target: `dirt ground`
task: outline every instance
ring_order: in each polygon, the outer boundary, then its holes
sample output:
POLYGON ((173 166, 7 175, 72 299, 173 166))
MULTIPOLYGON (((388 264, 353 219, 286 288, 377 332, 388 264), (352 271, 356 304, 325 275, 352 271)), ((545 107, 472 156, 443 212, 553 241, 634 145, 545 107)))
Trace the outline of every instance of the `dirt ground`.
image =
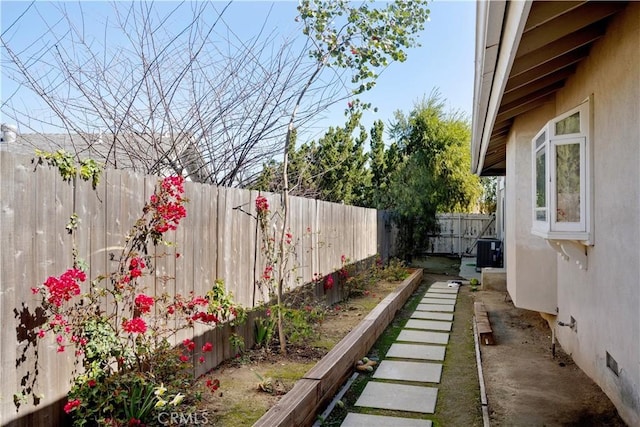
POLYGON ((625 426, 612 403, 595 383, 583 373, 567 354, 556 344, 556 358, 552 356, 550 330, 547 323, 538 313, 515 308, 505 292, 491 291, 477 291, 474 296, 485 304, 497 345, 481 346, 482 362, 492 426, 567 426, 584 427, 625 426))

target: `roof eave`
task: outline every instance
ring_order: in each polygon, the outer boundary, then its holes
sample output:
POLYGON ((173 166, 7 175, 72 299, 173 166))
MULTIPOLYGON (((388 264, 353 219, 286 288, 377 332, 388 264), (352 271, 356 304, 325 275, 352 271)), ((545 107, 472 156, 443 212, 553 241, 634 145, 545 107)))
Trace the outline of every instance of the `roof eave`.
POLYGON ((531 6, 531 1, 518 2, 490 1, 482 1, 477 3, 476 41, 476 66, 474 84, 474 99, 472 143, 472 172, 481 175, 493 127, 508 78, 527 19, 531 6))

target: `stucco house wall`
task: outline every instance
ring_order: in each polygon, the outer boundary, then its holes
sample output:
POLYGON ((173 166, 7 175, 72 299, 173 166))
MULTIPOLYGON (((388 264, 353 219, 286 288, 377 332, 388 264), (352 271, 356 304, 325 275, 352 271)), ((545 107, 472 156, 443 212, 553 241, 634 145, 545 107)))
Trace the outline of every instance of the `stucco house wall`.
POLYGON ((532 163, 531 140, 539 130, 555 113, 554 103, 548 103, 526 115, 518 117, 515 121, 506 146, 507 173, 506 178, 506 227, 507 288, 515 305, 526 309, 555 314, 557 306, 557 253, 542 239, 531 234, 532 220, 532 163))
POLYGON ((580 271, 572 262, 558 262, 558 294, 559 320, 567 320, 570 315, 577 320, 577 333, 561 327, 557 336, 564 349, 572 355, 577 364, 603 388, 632 425, 640 425, 640 3, 630 2, 625 12, 614 17, 604 38, 594 45, 588 58, 581 63, 575 74, 556 96, 556 111, 560 113, 568 110, 593 93, 593 117, 592 140, 593 146, 594 246, 588 249, 588 270, 580 271), (618 376, 607 367, 606 358, 607 352, 618 363, 618 376))
POLYGON ((572 316, 576 321, 576 328, 557 326, 557 337, 563 348, 589 376, 595 380, 616 405, 622 417, 631 425, 640 425, 640 3, 630 2, 625 10, 613 17, 605 36, 594 45, 588 58, 579 65, 575 73, 557 93, 554 101, 518 117, 514 123, 507 145, 507 229, 508 287, 516 306, 551 313, 558 307, 558 321, 568 322, 572 316), (531 140, 547 121, 577 106, 592 95, 592 166, 594 245, 587 248, 587 270, 581 270, 572 260, 566 261, 559 257, 542 238, 531 235, 532 195, 531 140))

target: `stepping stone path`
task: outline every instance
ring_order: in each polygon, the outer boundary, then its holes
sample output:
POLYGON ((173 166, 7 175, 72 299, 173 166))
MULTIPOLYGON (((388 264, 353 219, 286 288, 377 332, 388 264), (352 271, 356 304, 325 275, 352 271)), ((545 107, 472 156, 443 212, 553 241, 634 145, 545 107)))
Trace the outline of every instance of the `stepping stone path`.
MULTIPOLYGON (((362 407, 429 414, 433 414, 435 410, 440 379, 453 319, 458 289, 444 282, 435 282, 429 289, 387 353, 385 359, 380 362, 354 406, 362 407)), ((429 420, 356 413, 349 413, 341 425, 345 427, 365 426, 370 427, 387 426, 410 427, 431 427, 433 423, 429 420)))

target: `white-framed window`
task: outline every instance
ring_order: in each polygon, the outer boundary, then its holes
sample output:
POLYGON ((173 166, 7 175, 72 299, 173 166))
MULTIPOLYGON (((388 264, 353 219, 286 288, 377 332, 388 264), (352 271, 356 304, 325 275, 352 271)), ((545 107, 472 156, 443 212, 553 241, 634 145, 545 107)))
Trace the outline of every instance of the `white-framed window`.
POLYGON ((591 213, 591 156, 590 139, 591 113, 590 106, 592 100, 588 99, 577 107, 549 121, 536 135, 532 140, 533 200, 533 222, 532 233, 547 239, 558 240, 576 240, 588 245, 593 244, 591 213))

